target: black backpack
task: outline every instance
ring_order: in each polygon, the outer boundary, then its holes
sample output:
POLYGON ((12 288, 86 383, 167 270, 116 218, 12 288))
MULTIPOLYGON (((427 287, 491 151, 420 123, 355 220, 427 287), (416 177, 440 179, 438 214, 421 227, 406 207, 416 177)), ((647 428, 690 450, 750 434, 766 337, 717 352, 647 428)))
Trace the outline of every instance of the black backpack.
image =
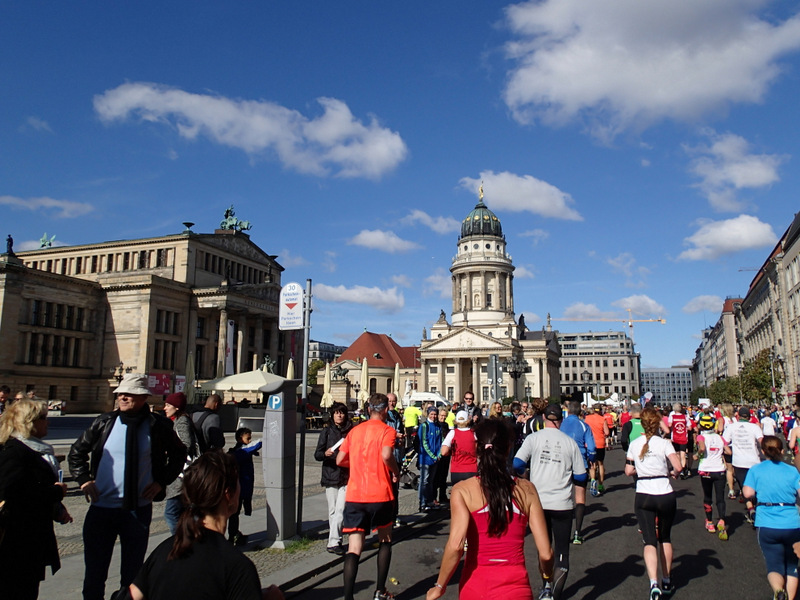
POLYGON ((192 424, 193 422, 195 436, 199 452, 200 456, 208 450, 209 445, 202 428, 203 423, 212 412, 207 410, 196 420, 192 419, 192 424))

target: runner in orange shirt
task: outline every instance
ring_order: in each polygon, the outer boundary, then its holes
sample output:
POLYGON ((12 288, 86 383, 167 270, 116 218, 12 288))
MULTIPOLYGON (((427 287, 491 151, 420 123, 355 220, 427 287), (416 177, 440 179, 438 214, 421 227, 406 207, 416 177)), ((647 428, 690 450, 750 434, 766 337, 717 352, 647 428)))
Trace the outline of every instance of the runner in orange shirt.
POLYGON ((348 552, 345 556, 343 578, 345 600, 352 600, 359 561, 366 534, 377 529, 380 544, 377 559, 377 579, 374 600, 390 600, 395 597, 385 589, 391 558, 391 533, 394 520, 394 500, 393 483, 397 481, 399 474, 398 466, 394 456, 395 430, 386 423, 388 412, 388 398, 383 394, 373 394, 368 401, 369 419, 353 428, 340 447, 336 459, 337 465, 351 468, 346 492, 342 532, 349 534, 348 552))
POLYGON ((597 402, 586 417, 585 422, 591 429, 596 445, 596 458, 594 463, 590 464, 589 470, 590 482, 589 487, 591 495, 596 497, 604 492, 604 478, 605 474, 604 465, 604 460, 606 449, 606 439, 610 433, 606 421, 601 412, 602 406, 597 402))

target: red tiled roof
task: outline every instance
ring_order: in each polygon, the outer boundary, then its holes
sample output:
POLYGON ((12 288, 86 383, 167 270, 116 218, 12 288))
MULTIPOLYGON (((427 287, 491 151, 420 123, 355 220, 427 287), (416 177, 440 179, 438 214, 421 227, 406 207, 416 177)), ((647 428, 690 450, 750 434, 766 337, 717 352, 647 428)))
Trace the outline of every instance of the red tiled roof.
POLYGON ((419 361, 416 355, 417 347, 400 347, 389 335, 365 332, 354 341, 341 356, 339 360, 351 360, 359 362, 367 357, 369 367, 394 367, 397 362, 401 368, 414 368, 419 366, 419 361), (379 358, 374 355, 378 354, 379 358))

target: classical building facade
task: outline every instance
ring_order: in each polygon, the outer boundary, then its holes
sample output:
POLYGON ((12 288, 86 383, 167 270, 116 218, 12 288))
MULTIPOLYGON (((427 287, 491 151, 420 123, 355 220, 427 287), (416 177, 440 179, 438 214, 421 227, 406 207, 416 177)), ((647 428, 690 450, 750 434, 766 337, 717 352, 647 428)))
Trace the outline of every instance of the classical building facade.
POLYGON ((561 348, 560 373, 561 394, 569 396, 577 392, 587 391, 596 396, 606 397, 616 393, 620 400, 625 401, 641 394, 640 381, 640 356, 635 351, 633 341, 622 331, 591 332, 576 333, 558 332, 558 340, 561 348))
POLYGON ((473 391, 478 402, 485 404, 491 400, 493 390, 497 389, 500 398, 517 397, 559 397, 559 347, 556 334, 549 326, 541 331, 531 331, 525 326, 523 316, 516 320, 514 310, 513 275, 514 268, 499 219, 484 203, 482 190, 479 201, 462 222, 456 253, 450 268, 452 276, 452 305, 449 322, 443 309, 428 335, 425 331, 420 344, 420 390, 437 392, 449 400, 460 400, 466 391, 473 391), (503 367, 502 382, 498 387, 492 380, 491 359, 493 355, 503 367))
POLYGON ((659 404, 671 405, 677 402, 688 405, 692 389, 692 374, 689 366, 675 366, 670 368, 646 368, 641 370, 641 385, 642 393, 652 392, 654 400, 659 404))
POLYGON ((278 372, 284 372, 288 357, 299 354, 290 347, 291 334, 278 331, 278 305, 282 268, 275 259, 251 241, 249 235, 238 229, 221 229, 212 234, 196 233, 187 228, 183 233, 154 238, 48 248, 2 255, 0 272, 0 380, 15 390, 35 387, 38 395, 68 401, 69 411, 106 410, 112 403, 110 392, 122 372, 143 372, 151 376, 151 388, 166 394, 186 379, 211 379, 219 375, 251 370, 263 362, 267 354, 278 372))

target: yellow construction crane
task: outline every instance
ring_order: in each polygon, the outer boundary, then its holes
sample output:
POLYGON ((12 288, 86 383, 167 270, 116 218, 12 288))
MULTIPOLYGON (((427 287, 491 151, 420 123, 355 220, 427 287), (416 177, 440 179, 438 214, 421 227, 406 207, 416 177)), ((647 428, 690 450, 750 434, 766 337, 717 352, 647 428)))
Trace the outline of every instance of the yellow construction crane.
POLYGON ((632 344, 634 343, 634 323, 639 322, 657 322, 662 324, 666 324, 666 319, 662 318, 652 319, 632 319, 632 309, 625 309, 628 313, 628 319, 610 318, 562 318, 550 319, 556 321, 590 322, 618 322, 627 323, 630 331, 630 336, 632 344))

